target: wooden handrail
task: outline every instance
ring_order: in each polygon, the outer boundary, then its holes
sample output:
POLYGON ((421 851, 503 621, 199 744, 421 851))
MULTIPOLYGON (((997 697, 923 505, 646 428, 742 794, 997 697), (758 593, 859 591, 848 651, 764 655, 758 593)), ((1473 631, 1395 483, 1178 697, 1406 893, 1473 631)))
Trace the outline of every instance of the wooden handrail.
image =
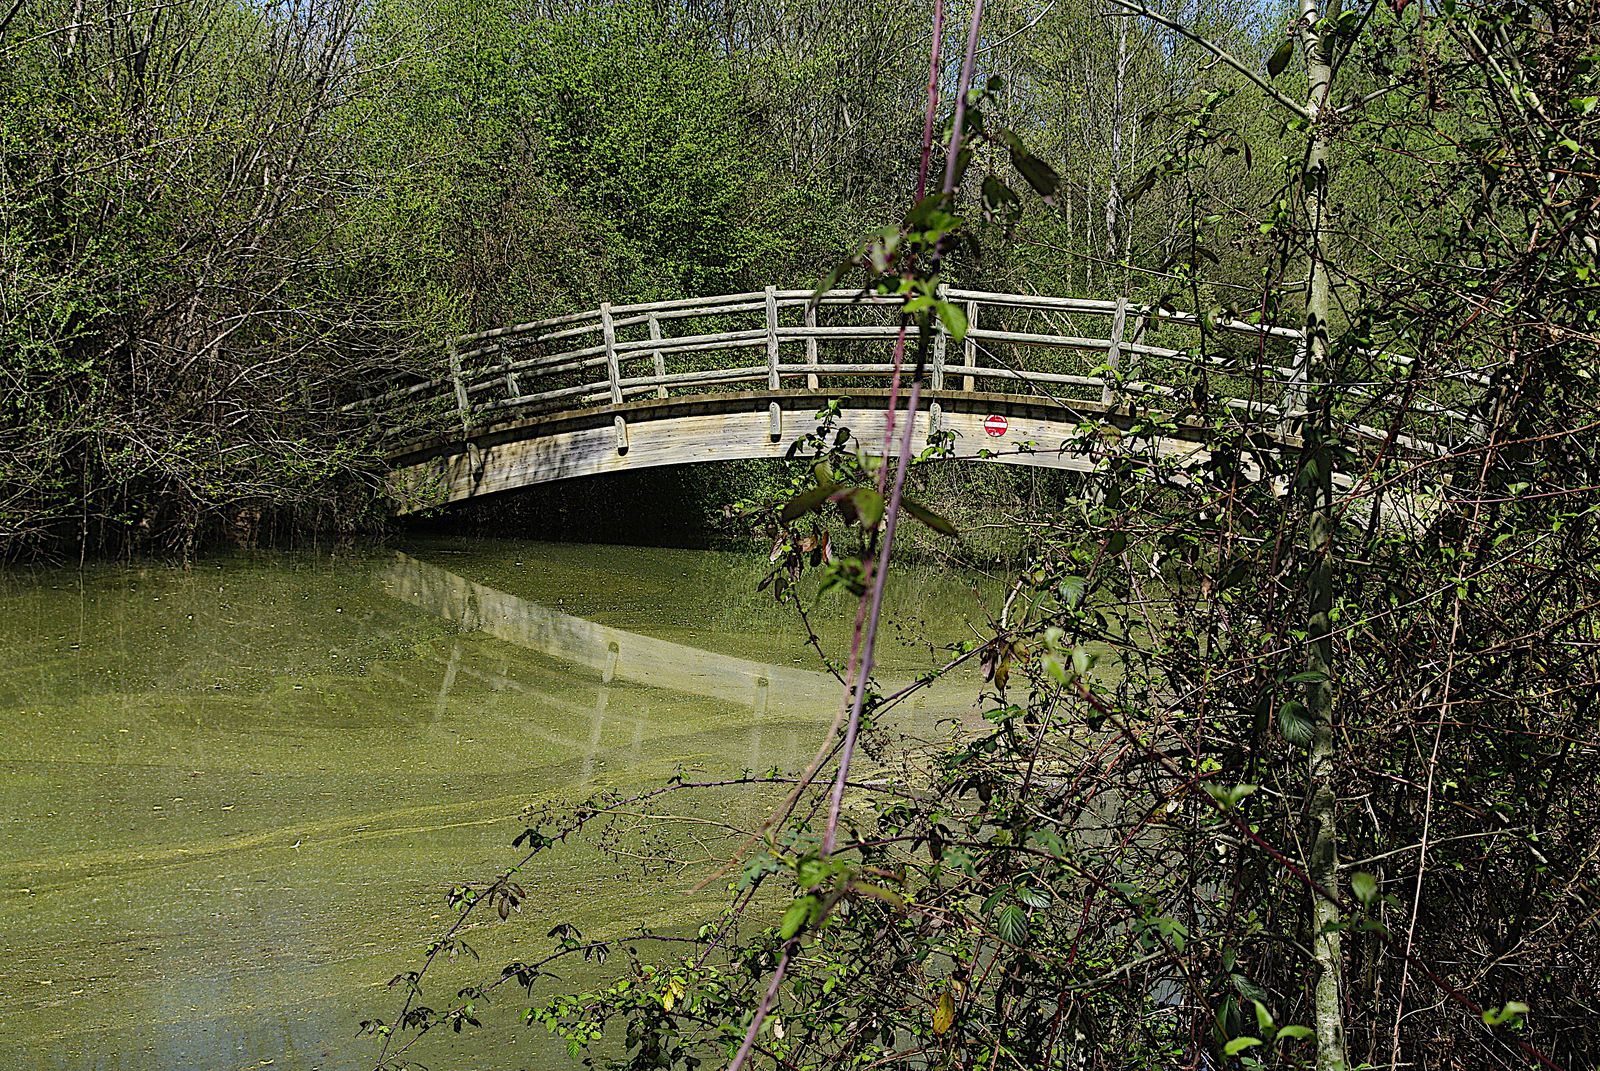
MULTIPOLYGON (((622 404, 630 396, 669 397, 674 390, 753 384, 772 392, 803 383, 806 390, 821 391, 825 380, 852 376, 885 377, 894 367, 880 361, 826 359, 821 347, 890 341, 902 330, 890 314, 903 299, 839 289, 824 292, 768 287, 759 291, 601 307, 458 336, 439 349, 444 360, 434 378, 395 387, 342 407, 380 412, 391 426, 426 426, 430 419, 388 411, 397 408, 425 411, 441 430, 449 422, 468 434, 481 416, 534 415, 561 407, 622 404), (721 368, 712 354, 742 350, 763 351, 764 364, 740 358, 721 368), (668 334, 665 327, 679 320, 717 321, 689 334, 668 334), (859 309, 868 321, 830 322, 818 314, 859 309), (669 358, 687 356, 712 366, 669 371, 669 358), (592 380, 589 370, 604 368, 604 379, 592 380), (567 339, 578 343, 574 348, 557 349, 567 339)), ((970 327, 960 350, 949 354, 942 322, 933 339, 929 387, 935 397, 948 388, 953 375, 962 391, 979 390, 986 381, 1007 392, 1054 393, 1057 388, 1083 388, 1082 400, 1116 405, 1118 397, 1180 397, 1189 389, 1181 376, 1163 385, 1156 361, 1213 369, 1214 382, 1245 375, 1251 389, 1212 389, 1219 404, 1275 422, 1286 432, 1300 416, 1310 381, 1301 329, 1235 320, 1207 322, 1200 316, 1127 301, 1002 293, 941 286, 944 299, 962 304, 970 327), (1209 334, 1293 346, 1277 360, 1262 350, 1246 367, 1205 345, 1209 334), (1104 355, 1090 366, 1040 366, 1026 355, 1039 351, 1104 355), (1162 327, 1190 332, 1197 342, 1190 349, 1153 343, 1149 333, 1162 327), (1077 317, 1090 317, 1104 325, 1105 337, 1084 333, 1077 317)), ((1419 400, 1427 415, 1473 427, 1472 402, 1457 393, 1439 401, 1419 400)), ((1440 381, 1482 388, 1490 381, 1478 371, 1441 373, 1440 381)), ((1375 354, 1404 368, 1413 362, 1402 354, 1375 354)), ((1367 406, 1381 406, 1384 400, 1368 390, 1367 406)), ((627 434, 619 417, 618 442, 627 434)))

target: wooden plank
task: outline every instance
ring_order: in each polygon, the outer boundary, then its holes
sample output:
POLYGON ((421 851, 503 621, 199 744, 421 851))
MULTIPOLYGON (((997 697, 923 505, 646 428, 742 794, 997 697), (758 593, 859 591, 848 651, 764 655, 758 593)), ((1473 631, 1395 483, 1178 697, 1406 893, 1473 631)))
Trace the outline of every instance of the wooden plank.
POLYGON ((621 405, 622 399, 620 387, 620 372, 617 355, 617 347, 611 305, 607 302, 600 305, 600 311, 608 376, 612 403, 621 405))
MULTIPOLYGON (((666 372, 664 351, 658 346, 651 351, 655 374, 658 379, 664 379, 666 372)), ((648 332, 651 340, 659 343, 661 339, 661 332, 659 314, 651 311, 647 316, 648 332)), ((665 398, 669 395, 665 385, 658 385, 657 390, 657 397, 665 398)))
POLYGON ((1101 387, 1106 381, 1101 377, 1039 372, 1011 368, 963 365, 946 369, 950 372, 963 373, 965 383, 975 378, 999 379, 1050 384, 1101 387))
POLYGON ((602 349, 599 355, 580 358, 566 359, 561 355, 524 360, 511 365, 512 370, 518 372, 529 371, 545 376, 595 367, 603 366, 607 360, 602 349))
MULTIPOLYGON (((804 312, 806 334, 805 339, 805 352, 807 365, 814 366, 818 364, 817 306, 807 301, 804 312)), ((820 388, 817 375, 808 373, 806 381, 808 389, 815 391, 820 388)))
POLYGON ((826 290, 819 298, 813 291, 805 290, 778 291, 779 300, 785 302, 816 302, 822 304, 850 304, 896 306, 903 304, 905 300, 898 296, 886 295, 864 294, 861 290, 841 289, 826 290))
POLYGON ((1052 335, 1002 330, 969 329, 968 337, 983 341, 1004 342, 1026 345, 1034 345, 1090 351, 1103 351, 1109 347, 1112 340, 1060 335, 1052 335))
POLYGON ((1063 298, 1040 295, 1011 294, 951 288, 949 294, 951 299, 973 301, 989 305, 1064 311, 1111 313, 1115 310, 1116 301, 1091 299, 1063 298))
POLYGON ((651 316, 661 321, 699 318, 762 311, 765 306, 764 299, 751 302, 739 302, 723 305, 672 310, 651 311, 644 314, 614 318, 614 324, 619 328, 646 323, 651 316))
POLYGON ((759 301, 764 298, 764 291, 757 291, 732 294, 707 296, 616 306, 611 309, 613 314, 630 315, 652 311, 663 312, 683 309, 712 307, 740 302, 759 301))
POLYGON ((658 347, 666 353, 689 352, 704 348, 737 348, 741 346, 764 346, 767 340, 767 333, 764 327, 759 329, 723 332, 699 335, 665 337, 659 341, 645 340, 619 342, 614 345, 622 360, 635 355, 645 354, 658 347))
MULTIPOLYGON (((761 408, 737 412, 689 415, 637 422, 629 428, 630 447, 626 456, 617 454, 611 426, 579 428, 497 445, 486 452, 482 472, 472 473, 458 457, 434 458, 396 471, 391 478, 405 503, 404 488, 444 480, 444 500, 453 501, 571 477, 660 465, 687 464, 741 457, 782 458, 796 435, 806 431, 803 425, 788 430, 778 442, 770 439, 770 414, 761 408)), ((1096 458, 1060 447, 1074 440, 1078 417, 1067 413, 1060 419, 1012 414, 1008 436, 998 441, 984 434, 982 412, 944 411, 942 424, 957 433, 954 456, 975 460, 984 457, 1000 462, 1084 471, 1094 469, 1096 458)), ((885 426, 885 413, 878 410, 852 412, 852 424, 862 441, 879 441, 885 426)), ((1198 443, 1162 438, 1152 445, 1163 454, 1204 456, 1198 443)), ((929 413, 917 414, 913 436, 927 435, 929 413)))
POLYGON ((649 386, 659 382, 671 386, 692 386, 744 381, 759 382, 767 377, 768 368, 764 365, 759 366, 725 369, 712 369, 671 374, 659 379, 654 376, 620 380, 622 387, 649 386))
POLYGON ((768 375, 768 386, 770 390, 778 390, 780 386, 779 359, 778 312, 775 287, 768 286, 765 293, 766 331, 766 344, 768 375))
POLYGON ((798 364, 780 364, 780 371, 786 374, 803 372, 820 376, 841 375, 882 375, 892 373, 895 366, 891 363, 856 363, 844 362, 838 363, 798 364))
POLYGON ((899 325, 855 325, 820 327, 781 327, 778 331, 778 338, 788 340, 810 338, 822 341, 836 340, 892 339, 898 337, 899 325))
POLYGON ((535 341, 544 343, 591 334, 602 329, 602 325, 597 319, 597 322, 545 333, 538 336, 535 341))
POLYGON ((592 309, 499 328, 458 336, 452 342, 459 346, 466 346, 476 342, 507 336, 524 334, 545 328, 598 317, 598 312, 592 309))
POLYGON ((608 352, 603 344, 531 358, 515 363, 517 370, 533 369, 577 359, 598 356, 602 357, 600 363, 604 363, 604 355, 608 352))
MULTIPOLYGON (((1302 337, 1300 329, 1248 323, 1243 321, 1231 320, 1218 322, 1216 326, 1221 329, 1241 334, 1259 336, 1264 334, 1272 337, 1290 339, 1298 339, 1302 337)), ((1150 316, 1175 323, 1198 327, 1201 319, 1195 314, 1187 312, 1145 308, 1144 313, 1150 316)))

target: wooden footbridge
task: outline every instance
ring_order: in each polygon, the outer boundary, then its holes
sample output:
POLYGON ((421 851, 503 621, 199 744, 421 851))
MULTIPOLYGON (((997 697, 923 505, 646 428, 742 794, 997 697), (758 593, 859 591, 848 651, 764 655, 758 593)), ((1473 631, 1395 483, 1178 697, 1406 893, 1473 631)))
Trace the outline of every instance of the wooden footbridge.
MULTIPOLYGON (((541 483, 629 469, 735 459, 784 457, 797 438, 816 429, 815 413, 830 399, 844 399, 844 424, 869 447, 884 441, 899 299, 838 290, 823 293, 767 287, 764 291, 593 309, 461 336, 444 346, 426 372, 356 403, 382 421, 396 512, 407 513, 541 483)), ((958 344, 940 328, 932 340, 928 387, 913 435, 917 447, 943 432, 952 458, 1088 471, 1122 449, 1204 460, 1205 423, 1223 417, 1275 447, 1297 444, 1292 431, 1305 403, 1308 372, 1304 334, 1294 328, 1212 319, 1131 302, 995 293, 949 288, 944 296, 963 306, 970 329, 958 344), (1126 435, 1154 417, 1162 427, 1158 435, 1126 435)), ((1474 412, 1488 380, 1470 370, 1432 379, 1421 394, 1413 381, 1403 417, 1393 416, 1408 360, 1403 356, 1375 353, 1372 381, 1343 391, 1359 403, 1340 416, 1348 433, 1424 454, 1442 454, 1479 433, 1474 412)))

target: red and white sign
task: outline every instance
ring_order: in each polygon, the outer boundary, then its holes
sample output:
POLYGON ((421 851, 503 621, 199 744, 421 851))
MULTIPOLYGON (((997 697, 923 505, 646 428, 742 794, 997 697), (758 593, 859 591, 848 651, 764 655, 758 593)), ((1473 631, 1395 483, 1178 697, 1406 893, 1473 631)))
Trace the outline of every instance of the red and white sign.
POLYGON ((986 433, 992 437, 999 437, 1005 435, 1008 429, 1008 422, 1006 416, 996 414, 986 417, 983 426, 986 433))

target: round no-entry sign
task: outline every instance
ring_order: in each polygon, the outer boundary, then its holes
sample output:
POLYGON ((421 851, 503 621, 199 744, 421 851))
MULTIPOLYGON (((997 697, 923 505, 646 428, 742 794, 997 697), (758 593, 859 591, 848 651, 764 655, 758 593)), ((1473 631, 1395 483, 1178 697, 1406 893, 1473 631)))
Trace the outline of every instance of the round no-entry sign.
POLYGON ((986 417, 983 426, 986 433, 992 437, 999 437, 1005 435, 1008 429, 1008 422, 1006 416, 996 414, 986 417))

